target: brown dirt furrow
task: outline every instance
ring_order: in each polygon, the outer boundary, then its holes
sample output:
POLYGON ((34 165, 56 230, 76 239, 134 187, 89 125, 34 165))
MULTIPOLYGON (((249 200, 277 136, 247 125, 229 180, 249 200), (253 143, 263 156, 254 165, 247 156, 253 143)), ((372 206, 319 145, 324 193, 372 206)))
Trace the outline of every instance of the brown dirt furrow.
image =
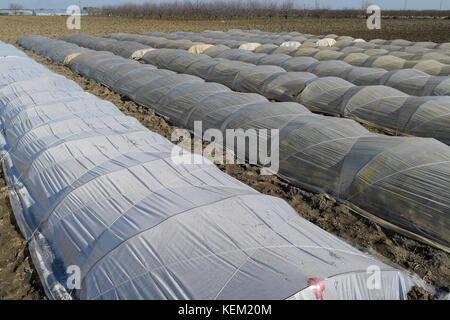
POLYGON ((31 260, 28 250, 27 243, 20 232, 14 217, 9 200, 8 191, 3 171, 0 165, 0 299, 23 299, 27 300, 44 299, 45 297, 39 278, 31 260))

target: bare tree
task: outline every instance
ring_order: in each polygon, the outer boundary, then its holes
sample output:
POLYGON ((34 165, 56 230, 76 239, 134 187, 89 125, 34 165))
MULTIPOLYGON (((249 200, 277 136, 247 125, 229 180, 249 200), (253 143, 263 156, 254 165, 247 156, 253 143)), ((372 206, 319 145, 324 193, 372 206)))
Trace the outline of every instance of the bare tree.
POLYGON ((9 3, 9 8, 15 16, 16 15, 20 12, 19 11, 23 9, 23 5, 22 5, 18 3, 11 3, 10 5, 9 3))
POLYGON ((289 15, 292 15, 294 7, 294 1, 292 0, 284 0, 282 4, 279 7, 280 14, 286 19, 287 19, 289 15))
MULTIPOLYGON (((315 0, 316 8, 303 6, 303 8, 295 7, 295 0, 183 0, 173 0, 159 3, 147 2, 143 4, 128 4, 104 6, 96 11, 100 14, 110 16, 142 17, 158 19, 189 19, 226 20, 248 18, 286 18, 290 17, 335 18, 365 18, 365 9, 372 0, 362 0, 361 4, 364 9, 362 13, 360 9, 348 9, 332 10, 327 6, 320 6, 319 0, 315 0)), ((450 15, 450 11, 402 11, 385 11, 385 17, 390 16, 440 16, 444 17, 450 15)))

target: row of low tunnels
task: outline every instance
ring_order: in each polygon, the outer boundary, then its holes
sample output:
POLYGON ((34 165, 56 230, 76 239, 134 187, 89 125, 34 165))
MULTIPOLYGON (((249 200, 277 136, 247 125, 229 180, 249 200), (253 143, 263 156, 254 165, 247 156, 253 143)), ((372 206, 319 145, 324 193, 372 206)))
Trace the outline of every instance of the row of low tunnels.
POLYGON ((251 37, 239 37, 243 40, 233 40, 233 36, 228 34, 223 35, 219 33, 210 33, 196 34, 188 32, 179 32, 170 34, 166 34, 158 32, 144 32, 142 35, 155 37, 162 41, 161 36, 164 39, 187 44, 191 39, 196 44, 202 44, 202 43, 225 46, 232 48, 243 48, 252 50, 257 53, 266 53, 287 55, 296 57, 299 56, 307 56, 315 58, 319 60, 341 60, 355 66, 381 68, 389 70, 395 70, 409 68, 417 69, 429 74, 436 75, 447 76, 450 70, 448 64, 450 51, 448 48, 442 49, 429 49, 422 47, 402 47, 394 49, 387 46, 380 47, 380 46, 363 42, 356 42, 336 41, 332 39, 324 39, 314 42, 283 41, 282 39, 257 42, 261 39, 255 39, 251 37), (407 52, 397 50, 409 50, 407 52))
MULTIPOLYGON (((430 50, 450 50, 450 43, 421 42, 417 42, 400 39, 390 40, 378 39, 374 39, 367 42, 363 39, 360 38, 356 39, 350 36, 340 36, 335 34, 321 35, 306 34, 298 32, 281 32, 277 33, 258 30, 249 30, 231 29, 227 32, 206 30, 199 35, 201 36, 223 38, 227 39, 231 36, 235 37, 252 38, 259 38, 264 40, 262 41, 276 41, 281 44, 280 41, 297 41, 302 43, 309 42, 317 42, 317 40, 326 39, 332 39, 343 44, 341 46, 347 46, 358 45, 364 47, 378 47, 383 46, 391 50, 404 50, 408 52, 426 52, 430 50)), ((192 32, 175 32, 172 34, 195 34, 192 32)), ((161 32, 156 32, 156 34, 165 34, 161 32)))
MULTIPOLYGON (((204 128, 235 129, 263 128, 280 130, 280 161, 278 173, 295 184, 328 194, 419 236, 445 246, 447 242, 449 200, 446 193, 449 181, 449 147, 433 139, 394 137, 371 133, 355 121, 313 114, 302 105, 294 102, 275 103, 258 94, 236 92, 220 84, 205 81, 197 76, 175 73, 164 69, 150 70, 154 66, 144 65, 104 52, 89 51, 70 59, 69 66, 72 70, 103 84, 123 95, 168 117, 175 124, 193 130, 194 121, 201 120, 204 128)), ((71 55, 79 46, 56 40, 32 36, 23 38, 19 41, 21 45, 51 59, 54 54, 62 62, 61 56, 71 55)), ((154 55, 157 49, 143 56, 154 55)))
MULTIPOLYGON (((338 77, 321 76, 320 72, 290 72, 275 63, 271 65, 255 65, 243 61, 242 55, 248 57, 256 54, 235 49, 224 50, 224 54, 217 53, 220 49, 213 48, 208 49, 201 55, 177 49, 153 50, 142 57, 142 61, 164 69, 169 69, 176 72, 194 75, 210 82, 220 83, 236 91, 257 93, 271 100, 297 102, 305 106, 311 111, 356 119, 382 129, 390 133, 435 138, 447 144, 450 144, 450 96, 413 96, 384 85, 355 85, 338 77)), ((97 50, 109 51, 124 57, 129 57, 136 51, 145 49, 144 44, 128 41, 120 41, 83 35, 67 35, 64 39, 85 47, 97 50)), ((131 39, 133 35, 121 37, 131 39)), ((450 87, 447 76, 445 80, 450 87)))
MULTIPOLYGON (((85 92, 73 82, 46 69, 11 46, 0 44, 0 115, 2 123, 2 162, 9 188, 10 200, 18 223, 28 242, 33 261, 49 298, 118 299, 319 299, 310 279, 321 279, 324 289, 319 295, 328 299, 404 299, 411 286, 421 282, 356 249, 303 219, 283 200, 261 194, 223 173, 209 162, 180 165, 172 162, 171 153, 174 147, 168 140, 146 129, 134 118, 123 115, 114 105, 85 92), (370 275, 364 271, 374 265, 381 269, 381 289, 369 290, 364 284, 370 275), (81 270, 81 287, 76 291, 67 286, 66 268, 77 265, 81 270)), ((145 67, 157 79, 176 74, 145 67)), ((140 69, 140 64, 120 58, 121 64, 140 69)))
MULTIPOLYGON (((306 55, 298 56, 294 54, 288 55, 286 50, 294 50, 287 47, 280 47, 272 45, 270 50, 262 45, 251 50, 246 50, 220 45, 214 45, 209 42, 205 44, 189 40, 189 36, 179 40, 171 40, 169 35, 157 37, 146 35, 119 34, 110 34, 109 37, 119 40, 127 40, 140 42, 154 48, 183 49, 193 49, 202 50, 198 53, 205 53, 214 57, 230 58, 240 56, 241 61, 255 64, 270 65, 274 64, 282 67, 287 71, 312 72, 319 76, 334 76, 342 78, 357 85, 371 85, 380 84, 395 87, 413 95, 448 95, 448 77, 430 74, 417 69, 390 67, 387 56, 376 56, 370 59, 380 59, 378 64, 365 66, 357 63, 350 63, 344 60, 337 60, 332 57, 320 60, 306 55), (210 50, 206 51, 209 45, 210 50)), ((329 49, 321 49, 329 52, 329 49)))
POLYGON ((254 33, 243 31, 235 31, 231 30, 227 32, 213 31, 206 31, 201 33, 185 32, 175 32, 170 34, 166 34, 161 32, 145 32, 142 34, 160 37, 166 37, 171 40, 188 39, 203 43, 214 40, 214 44, 227 45, 236 48, 241 46, 246 47, 250 42, 255 49, 259 46, 264 46, 259 49, 274 48, 280 50, 280 53, 294 49, 303 48, 330 51, 341 51, 345 53, 364 53, 372 56, 387 55, 391 55, 402 58, 406 60, 434 60, 447 64, 450 48, 450 43, 415 42, 401 43, 403 40, 373 42, 374 40, 367 42, 362 39, 356 39, 352 37, 331 35, 319 36, 295 33, 290 34, 264 33, 254 33))
MULTIPOLYGON (((84 92, 74 83, 54 74, 22 55, 17 50, 3 45, 1 49, 0 111, 4 132, 4 161, 14 210, 21 229, 29 241, 33 258, 50 297, 59 298, 69 294, 76 298, 92 299, 129 298, 159 299, 164 298, 216 299, 231 298, 316 299, 316 295, 307 282, 312 278, 325 279, 325 298, 403 298, 414 283, 424 284, 359 251, 301 218, 282 200, 262 195, 222 173, 211 164, 178 166, 172 163, 169 155, 173 144, 144 128, 133 118, 126 117, 113 105, 84 92), (81 292, 66 292, 62 266, 80 264, 84 278, 81 292), (374 264, 382 267, 382 290, 368 290, 363 284, 368 275, 361 271, 374 264)), ((173 123, 191 129, 194 120, 202 120, 205 128, 280 128, 280 174, 294 183, 341 199, 349 205, 379 217, 426 241, 444 248, 449 246, 447 237, 449 204, 444 191, 449 189, 450 153, 446 145, 433 139, 390 137, 371 133, 352 120, 317 115, 295 102, 271 102, 260 94, 234 92, 226 86, 189 75, 184 75, 103 52, 95 52, 66 42, 36 37, 25 37, 18 43, 57 63, 66 63, 71 69, 169 117, 173 123)))

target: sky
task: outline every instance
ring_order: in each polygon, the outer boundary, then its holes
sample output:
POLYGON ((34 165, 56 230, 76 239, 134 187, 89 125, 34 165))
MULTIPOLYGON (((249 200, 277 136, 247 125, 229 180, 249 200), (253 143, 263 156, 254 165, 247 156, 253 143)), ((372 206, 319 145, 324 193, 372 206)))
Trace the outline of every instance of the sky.
MULTIPOLYGON (((70 5, 75 4, 81 4, 82 7, 88 6, 95 7, 106 5, 110 5, 127 3, 162 2, 170 2, 170 0, 155 0, 151 1, 147 0, 0 0, 0 8, 8 8, 10 3, 20 3, 26 8, 54 8, 61 9, 66 8, 70 5)), ((439 9, 442 1, 442 10, 450 10, 450 0, 373 0, 368 2, 379 5, 382 10, 397 9, 403 9, 406 1, 408 9, 439 9)), ((362 0, 319 0, 321 6, 328 7, 333 9, 352 8, 361 8, 362 0)), ((296 7, 302 7, 305 5, 308 7, 313 7, 315 3, 315 0, 294 0, 296 7)), ((284 0, 274 0, 282 2, 284 0)))

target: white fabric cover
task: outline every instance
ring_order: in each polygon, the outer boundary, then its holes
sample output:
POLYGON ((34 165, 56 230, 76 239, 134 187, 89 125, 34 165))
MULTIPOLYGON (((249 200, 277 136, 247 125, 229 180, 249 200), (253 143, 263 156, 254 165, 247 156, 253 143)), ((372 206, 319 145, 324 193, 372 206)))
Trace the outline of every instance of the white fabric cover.
POLYGON ((336 40, 334 39, 329 38, 326 38, 319 40, 315 43, 317 47, 318 46, 326 46, 330 47, 334 45, 336 42, 336 40))
POLYGON ((284 47, 297 48, 301 46, 301 43, 297 41, 288 41, 284 42, 279 46, 284 47))
POLYGON ((191 46, 188 51, 188 52, 197 54, 201 54, 208 49, 214 46, 215 45, 207 44, 198 44, 191 46))
POLYGON ((152 48, 149 48, 145 49, 141 49, 136 51, 131 54, 130 58, 135 60, 139 60, 143 58, 143 56, 152 50, 155 50, 152 48))
MULTIPOLYGON (((321 36, 302 35, 298 36, 296 34, 282 35, 258 33, 253 35, 245 32, 238 35, 234 33, 223 33, 205 32, 200 34, 196 34, 191 32, 177 32, 169 34, 165 34, 158 32, 144 32, 143 35, 149 36, 156 41, 165 43, 165 48, 181 48, 178 46, 168 46, 169 41, 189 41, 187 39, 215 44, 224 44, 231 48, 238 48, 241 44, 250 41, 256 41, 263 44, 254 50, 254 52, 263 53, 285 53, 293 56, 304 55, 312 56, 320 60, 335 59, 345 59, 348 54, 355 52, 364 53, 370 56, 379 55, 389 55, 389 61, 383 61, 383 64, 390 70, 394 70, 412 68, 423 60, 435 65, 431 67, 423 67, 423 65, 419 65, 420 69, 432 75, 446 76, 450 75, 450 66, 448 65, 450 56, 450 50, 445 49, 444 44, 437 46, 431 46, 433 49, 428 48, 429 44, 422 46, 416 45, 412 46, 401 46, 402 41, 390 41, 385 45, 379 45, 372 43, 368 43, 361 39, 355 39, 351 37, 341 36, 331 39, 321 36), (301 40, 302 45, 300 49, 296 50, 290 49, 281 46, 284 42, 301 40), (340 55, 320 54, 321 50, 334 50, 345 54, 340 55), (349 52, 349 47, 353 50, 357 49, 362 50, 349 52), (166 37, 168 39, 160 40, 155 40, 162 37, 166 37), (307 51, 307 48, 316 49, 307 51)), ((368 59, 362 64, 358 61, 358 66, 376 67, 381 65, 380 61, 376 62, 376 57, 373 59, 368 59)), ((126 36, 119 39, 124 41, 126 36)), ((122 36, 122 34, 114 36, 122 36)))

